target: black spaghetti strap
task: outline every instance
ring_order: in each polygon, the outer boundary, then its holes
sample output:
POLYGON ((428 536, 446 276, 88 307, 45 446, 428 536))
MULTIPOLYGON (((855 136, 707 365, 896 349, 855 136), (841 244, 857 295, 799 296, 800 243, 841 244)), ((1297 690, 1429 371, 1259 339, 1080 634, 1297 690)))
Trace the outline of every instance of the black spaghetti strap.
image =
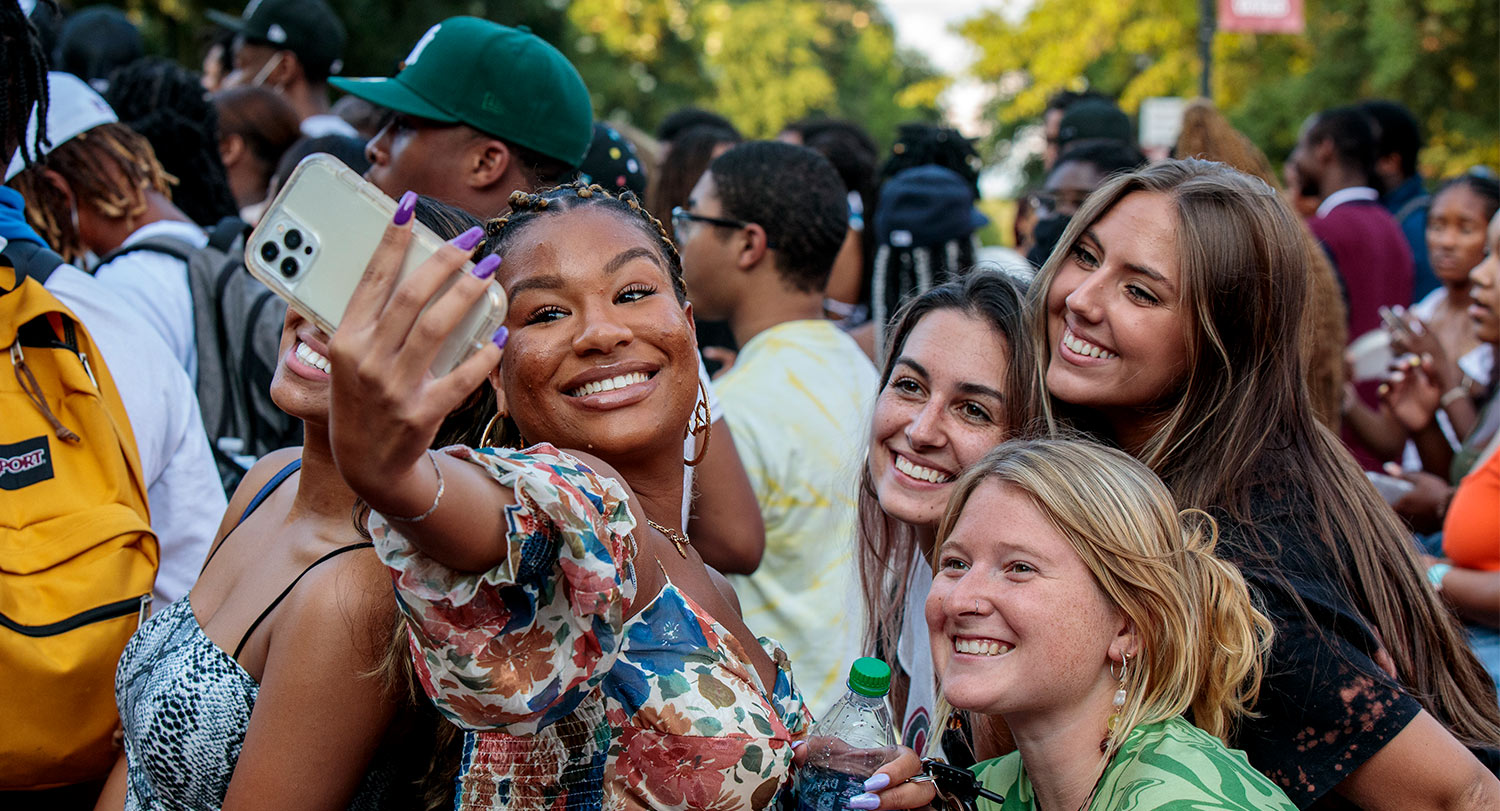
POLYGON ((363 542, 337 548, 324 555, 306 568, 266 607, 246 631, 233 653, 233 657, 237 660, 245 644, 256 629, 291 591, 306 574, 319 565, 339 555, 353 550, 365 548, 373 548, 373 542, 363 542))
POLYGON ((210 552, 200 570, 204 570, 208 564, 227 541, 230 533, 236 528, 257 508, 263 503, 275 489, 300 468, 302 460, 298 458, 287 464, 267 481, 251 500, 233 528, 226 535, 210 552))

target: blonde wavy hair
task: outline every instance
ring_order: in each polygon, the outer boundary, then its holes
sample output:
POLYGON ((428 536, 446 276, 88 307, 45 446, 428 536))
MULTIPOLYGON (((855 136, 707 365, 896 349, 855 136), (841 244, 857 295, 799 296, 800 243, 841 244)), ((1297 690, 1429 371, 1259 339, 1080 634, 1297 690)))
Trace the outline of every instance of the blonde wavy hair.
MULTIPOLYGON (((975 490, 984 483, 1000 483, 1023 491, 1088 567, 1103 595, 1135 625, 1139 648, 1125 672, 1126 702, 1104 753, 1107 761, 1135 726, 1163 721, 1191 710, 1195 725, 1224 740, 1239 717, 1254 715, 1250 709, 1259 691, 1264 659, 1272 634, 1271 622, 1254 607, 1240 570, 1214 555, 1218 527, 1209 515, 1195 508, 1179 511, 1169 490, 1145 465, 1120 451, 1081 439, 1022 439, 1001 444, 959 479, 938 533, 939 551, 975 490)), ((942 728, 953 710, 942 698, 935 727, 942 728)))

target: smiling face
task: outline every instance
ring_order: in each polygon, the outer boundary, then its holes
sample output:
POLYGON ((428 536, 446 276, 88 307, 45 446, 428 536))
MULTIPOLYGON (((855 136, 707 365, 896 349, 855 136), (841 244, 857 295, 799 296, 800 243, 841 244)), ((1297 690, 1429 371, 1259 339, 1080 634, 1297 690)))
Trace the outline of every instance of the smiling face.
POLYGON ((1500 345, 1500 213, 1496 213, 1489 223, 1487 237, 1489 249, 1488 254, 1470 273, 1471 293, 1472 302, 1469 309, 1469 315, 1476 327, 1476 336, 1483 342, 1500 345))
POLYGON ((957 475, 1005 439, 1003 396, 1008 351, 1005 338, 986 320, 956 309, 938 309, 922 317, 908 335, 874 407, 868 467, 881 508, 891 516, 911 525, 934 527, 943 514, 957 475))
POLYGON ((1117 662, 1132 640, 1123 613, 1110 602, 1070 543, 1021 489, 989 479, 975 488, 939 551, 935 577, 925 607, 934 664, 946 699, 956 708, 1004 716, 1019 733, 1024 723, 1055 723, 1069 717, 1104 720, 1118 682, 1110 675, 1110 660, 1117 662))
POLYGON ((1050 394, 1061 401, 1101 411, 1121 432, 1140 427, 1183 382, 1190 364, 1187 331, 1189 318, 1183 298, 1177 239, 1177 219, 1171 197, 1157 192, 1135 192, 1126 196, 1085 231, 1059 266, 1045 297, 1048 325, 1046 384, 1050 394))
POLYGON ((1487 215, 1486 204, 1472 189, 1464 185, 1455 185, 1445 190, 1432 201, 1426 225, 1426 237, 1431 265, 1438 279, 1448 285, 1462 285, 1467 283, 1469 271, 1482 261, 1485 255, 1487 215))
POLYGON ((506 323, 511 333, 499 371, 503 397, 502 409, 509 412, 529 442, 550 442, 560 447, 589 451, 612 463, 652 451, 681 454, 682 436, 697 395, 696 343, 689 310, 677 301, 660 246, 625 214, 585 203, 563 212, 541 214, 506 244, 499 277, 511 301, 506 323))
POLYGON ((271 400, 283 411, 297 419, 320 424, 327 422, 330 398, 329 391, 330 386, 328 336, 292 308, 288 308, 284 322, 279 359, 270 387, 271 400))

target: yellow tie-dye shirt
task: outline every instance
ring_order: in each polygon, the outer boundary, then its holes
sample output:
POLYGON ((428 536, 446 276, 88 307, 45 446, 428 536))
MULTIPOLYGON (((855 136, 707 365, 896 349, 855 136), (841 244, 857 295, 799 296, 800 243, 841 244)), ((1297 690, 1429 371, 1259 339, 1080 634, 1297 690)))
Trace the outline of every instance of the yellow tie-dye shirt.
POLYGON ((844 693, 848 668, 859 653, 863 619, 854 559, 857 477, 867 441, 870 411, 878 383, 877 371, 853 340, 828 320, 803 320, 781 323, 754 336, 741 350, 734 365, 714 385, 757 498, 766 527, 766 549, 758 570, 750 576, 732 576, 750 630, 779 639, 790 657, 796 679, 816 717, 844 693))

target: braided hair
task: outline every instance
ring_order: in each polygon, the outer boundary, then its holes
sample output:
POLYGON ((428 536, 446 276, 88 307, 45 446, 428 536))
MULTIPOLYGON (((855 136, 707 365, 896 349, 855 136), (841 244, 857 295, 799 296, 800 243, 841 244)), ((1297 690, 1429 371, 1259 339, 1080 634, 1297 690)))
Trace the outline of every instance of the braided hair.
POLYGON ((163 167, 180 181, 172 194, 174 204, 193 221, 203 226, 213 226, 225 217, 239 213, 218 149, 219 131, 218 113, 196 75, 177 64, 161 58, 147 58, 112 72, 105 98, 123 123, 142 135, 149 141, 163 167))
MULTIPOLYGON (((48 109, 47 58, 37 31, 15 0, 0 0, 0 70, 7 79, 0 85, 0 128, 0 138, 8 150, 13 143, 18 147, 24 163, 29 165, 43 155, 50 144, 46 137, 46 127, 38 126, 34 140, 27 142, 26 129, 32 106, 37 105, 36 119, 45 122, 48 109)), ((40 0, 44 4, 55 9, 53 0, 40 0)))
MULTIPOLYGON (((146 191, 154 191, 170 197, 170 187, 177 179, 164 170, 146 139, 122 123, 106 123, 83 132, 53 149, 46 157, 45 167, 61 175, 71 188, 78 205, 88 205, 105 217, 129 219, 144 214, 148 207, 146 191)), ((14 177, 10 183, 27 200, 26 217, 43 238, 69 262, 79 262, 87 252, 77 226, 76 213, 67 195, 45 177, 41 166, 32 166, 14 177)))
POLYGON ((486 224, 486 247, 491 252, 502 252, 505 245, 512 241, 519 232, 545 214, 566 211, 585 205, 599 206, 622 215, 656 243, 666 264, 675 295, 680 303, 686 303, 687 295, 680 255, 662 222, 648 211, 633 192, 625 191, 616 196, 599 185, 576 181, 535 192, 514 191, 508 200, 510 211, 486 224))

